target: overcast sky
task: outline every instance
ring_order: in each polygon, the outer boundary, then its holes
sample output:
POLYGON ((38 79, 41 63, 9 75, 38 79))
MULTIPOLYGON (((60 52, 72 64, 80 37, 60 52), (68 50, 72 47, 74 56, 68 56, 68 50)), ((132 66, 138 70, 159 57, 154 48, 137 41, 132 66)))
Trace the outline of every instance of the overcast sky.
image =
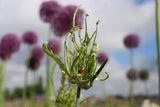
MULTIPOLYGON (((82 4, 81 8, 82 8, 86 11, 84 12, 89 14, 88 20, 89 34, 92 34, 95 29, 95 24, 97 20, 100 20, 98 35, 97 37, 97 41, 100 45, 100 51, 106 52, 110 58, 108 63, 104 70, 110 74, 110 78, 105 81, 107 92, 109 94, 120 94, 126 96, 128 95, 129 86, 129 82, 126 77, 126 73, 130 66, 129 63, 129 50, 126 49, 123 43, 123 38, 129 33, 135 33, 139 35, 140 39, 140 46, 134 50, 134 64, 136 69, 148 69, 150 73, 150 77, 148 83, 150 94, 158 94, 158 78, 156 49, 155 20, 155 0, 57 0, 58 3, 64 6, 72 4, 77 5, 82 4)), ((48 31, 49 25, 40 20, 39 14, 39 10, 41 3, 45 0, 0 0, 0 37, 8 33, 14 33, 21 37, 24 32, 29 30, 33 30, 38 34, 39 38, 38 45, 42 45, 43 42, 47 40, 48 31)), ((25 68, 24 64, 25 62, 25 57, 27 53, 27 46, 24 44, 22 44, 19 52, 15 53, 12 57, 8 64, 5 84, 7 88, 13 89, 18 86, 21 87, 23 86, 23 80, 25 68)), ((87 91, 83 91, 84 94, 89 96, 95 94, 93 95, 99 96, 103 95, 102 92, 102 82, 96 81, 93 87, 87 91)), ((137 80, 135 83, 135 94, 144 94, 143 82, 137 80)), ((37 73, 45 79, 45 58, 44 61, 37 73)), ((57 90, 59 85, 59 81, 57 77, 55 81, 56 88, 57 90)), ((53 38, 58 38, 54 35, 53 33, 53 38)), ((63 36, 62 41, 65 40, 63 36)))

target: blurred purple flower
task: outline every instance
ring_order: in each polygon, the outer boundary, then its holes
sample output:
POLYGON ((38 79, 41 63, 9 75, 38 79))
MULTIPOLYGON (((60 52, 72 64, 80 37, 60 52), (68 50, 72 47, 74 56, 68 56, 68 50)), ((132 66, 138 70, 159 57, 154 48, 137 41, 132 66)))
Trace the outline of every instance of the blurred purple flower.
POLYGON ((21 41, 20 40, 15 34, 9 33, 11 34, 7 34, 2 37, 0 45, 0 58, 4 60, 10 58, 12 54, 13 53, 19 50, 21 41))
POLYGON ((31 51, 31 57, 33 57, 35 59, 39 60, 43 58, 44 54, 44 53, 41 46, 34 46, 31 51))
POLYGON ((9 59, 10 58, 12 53, 8 52, 7 51, 7 50, 4 46, 0 44, 0 58, 3 60, 9 59))
POLYGON ((102 64, 108 57, 106 53, 102 52, 100 52, 97 54, 98 58, 98 63, 102 64))
POLYGON ((22 36, 22 38, 23 42, 28 44, 32 45, 37 43, 38 38, 36 33, 32 31, 29 31, 25 32, 22 36))
POLYGON ((127 48, 134 48, 138 47, 140 42, 139 38, 136 34, 130 33, 132 34, 128 34, 124 39, 124 43, 127 48))
POLYGON ((38 59, 35 57, 31 56, 28 60, 29 65, 28 66, 29 69, 33 70, 37 70, 39 68, 40 64, 40 59, 38 59))
POLYGON ((148 70, 144 69, 142 69, 139 73, 139 78, 144 81, 148 80, 149 76, 149 74, 148 70))
POLYGON ((42 3, 40 9, 40 15, 41 19, 45 22, 49 22, 53 21, 59 11, 61 7, 56 1, 46 1, 42 3))
POLYGON ((1 45, 5 48, 6 48, 7 52, 12 52, 10 53, 15 52, 19 50, 21 41, 20 40, 15 34, 9 33, 11 34, 7 34, 2 37, 1 41, 1 45))
MULTIPOLYGON (((69 32, 72 27, 73 21, 73 16, 75 11, 77 7, 72 5, 68 5, 70 6, 67 6, 62 9, 61 10, 58 14, 56 18, 54 20, 52 24, 52 27, 54 31, 57 36, 61 36, 66 33, 69 32)), ((83 23, 83 15, 84 11, 82 9, 78 9, 78 11, 76 15, 75 24, 76 26, 81 27, 83 23)))
POLYGON ((138 74, 136 70, 134 69, 130 69, 127 73, 127 78, 130 80, 137 80, 138 78, 138 74))
POLYGON ((59 54, 61 46, 60 45, 60 41, 56 40, 57 39, 53 39, 49 41, 48 44, 48 49, 50 49, 51 48, 53 53, 55 54, 59 54))

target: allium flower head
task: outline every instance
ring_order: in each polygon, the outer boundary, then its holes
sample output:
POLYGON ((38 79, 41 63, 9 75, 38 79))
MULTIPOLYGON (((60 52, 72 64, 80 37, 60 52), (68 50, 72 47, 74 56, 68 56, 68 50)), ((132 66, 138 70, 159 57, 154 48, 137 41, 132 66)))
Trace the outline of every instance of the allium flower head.
POLYGON ((60 50, 60 41, 56 40, 57 39, 53 39, 49 41, 48 44, 48 49, 50 49, 51 48, 53 53, 55 54, 59 54, 60 50))
POLYGON ((97 54, 98 58, 98 63, 102 64, 108 57, 106 53, 102 52, 100 52, 97 54))
POLYGON ((5 47, 2 47, 4 46, 0 44, 0 58, 3 60, 5 60, 10 58, 12 53, 8 52, 7 51, 5 47))
POLYGON ((20 40, 15 34, 9 33, 11 34, 7 34, 2 37, 1 42, 1 46, 6 49, 6 52, 11 54, 11 53, 15 52, 19 50, 21 41, 20 40))
POLYGON ((134 48, 138 47, 140 42, 139 38, 136 34, 130 33, 132 34, 128 34, 124 39, 124 43, 127 48, 134 48))
POLYGON ((39 68, 40 64, 40 60, 35 57, 33 57, 31 56, 28 60, 29 65, 28 66, 29 69, 33 70, 37 70, 39 68))
MULTIPOLYGON (((75 11, 77 7, 72 5, 65 7, 62 9, 61 10, 57 16, 54 20, 52 24, 53 29, 56 35, 58 36, 62 36, 64 34, 68 33, 72 27, 73 21, 73 16, 75 11)), ((84 11, 81 9, 79 9, 76 16, 75 23, 76 26, 81 27, 83 23, 83 15, 84 11)))
POLYGON ((136 70, 135 72, 135 69, 130 69, 127 73, 127 78, 130 80, 134 80, 138 79, 138 75, 136 70))
POLYGON ((32 31, 28 31, 26 32, 22 35, 22 39, 24 43, 30 44, 30 45, 38 43, 37 42, 38 38, 36 33, 32 31))
POLYGON ((32 49, 31 53, 31 57, 35 58, 33 59, 38 59, 39 60, 43 58, 44 54, 44 53, 41 46, 34 46, 32 49))
POLYGON ((46 22, 50 22, 53 21, 59 11, 61 7, 56 1, 46 1, 42 3, 40 9, 40 16, 42 20, 46 22))
POLYGON ((149 77, 149 72, 148 71, 144 69, 145 70, 141 70, 139 73, 139 78, 144 81, 146 81, 149 77))

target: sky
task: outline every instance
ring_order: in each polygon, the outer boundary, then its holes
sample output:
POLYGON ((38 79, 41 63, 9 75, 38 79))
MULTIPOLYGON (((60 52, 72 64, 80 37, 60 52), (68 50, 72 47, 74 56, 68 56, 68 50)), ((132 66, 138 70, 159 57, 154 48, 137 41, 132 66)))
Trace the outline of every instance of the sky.
MULTIPOLYGON (((87 96, 95 95, 96 96, 103 96, 102 88, 102 84, 105 84, 107 94, 119 94, 125 96, 127 96, 129 92, 129 82, 126 77, 126 71, 130 68, 129 59, 129 50, 123 45, 123 40, 126 35, 130 33, 136 33, 140 38, 140 46, 134 50, 134 65, 136 70, 146 69, 150 72, 150 77, 148 81, 149 93, 152 94, 158 94, 158 79, 156 42, 155 21, 155 0, 57 0, 58 3, 64 6, 71 5, 83 5, 80 7, 86 11, 84 12, 89 14, 88 21, 88 29, 90 36, 95 29, 95 25, 96 21, 100 20, 98 32, 97 41, 100 45, 99 51, 107 53, 109 57, 109 61, 105 68, 104 67, 104 72, 109 72, 110 78, 104 82, 95 81, 94 86, 90 89, 86 91, 82 91, 83 94, 87 96)), ((42 45, 43 42, 48 40, 47 39, 49 25, 41 20, 39 16, 39 10, 41 3, 46 0, 0 0, 0 38, 4 35, 8 33, 14 33, 21 38, 22 34, 26 31, 31 30, 35 31, 38 34, 39 40, 37 45, 42 45)), ((22 43, 19 52, 15 53, 9 61, 7 67, 5 85, 8 88, 12 90, 16 87, 22 87, 24 78, 25 66, 25 57, 27 53, 27 45, 22 43)), ((142 81, 138 80, 135 83, 135 94, 144 94, 144 86, 142 81)), ((40 68, 38 69, 37 74, 42 76, 45 81, 45 58, 40 68)), ((58 78, 60 74, 56 71, 54 82, 55 80, 56 89, 58 89, 60 82, 58 78)), ((53 38, 60 38, 53 34, 53 38)), ((62 42, 64 41, 64 37, 62 37, 62 42)), ((103 78, 103 73, 101 75, 103 78)))

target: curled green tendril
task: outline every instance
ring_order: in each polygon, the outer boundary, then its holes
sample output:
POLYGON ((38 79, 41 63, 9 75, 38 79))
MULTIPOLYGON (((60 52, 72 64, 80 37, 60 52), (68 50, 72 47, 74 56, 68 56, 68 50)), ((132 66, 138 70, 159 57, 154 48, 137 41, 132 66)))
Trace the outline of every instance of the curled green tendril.
POLYGON ((104 73, 107 75, 104 79, 99 79, 99 77, 98 75, 96 79, 99 81, 103 81, 109 78, 109 73, 107 72, 104 73))

